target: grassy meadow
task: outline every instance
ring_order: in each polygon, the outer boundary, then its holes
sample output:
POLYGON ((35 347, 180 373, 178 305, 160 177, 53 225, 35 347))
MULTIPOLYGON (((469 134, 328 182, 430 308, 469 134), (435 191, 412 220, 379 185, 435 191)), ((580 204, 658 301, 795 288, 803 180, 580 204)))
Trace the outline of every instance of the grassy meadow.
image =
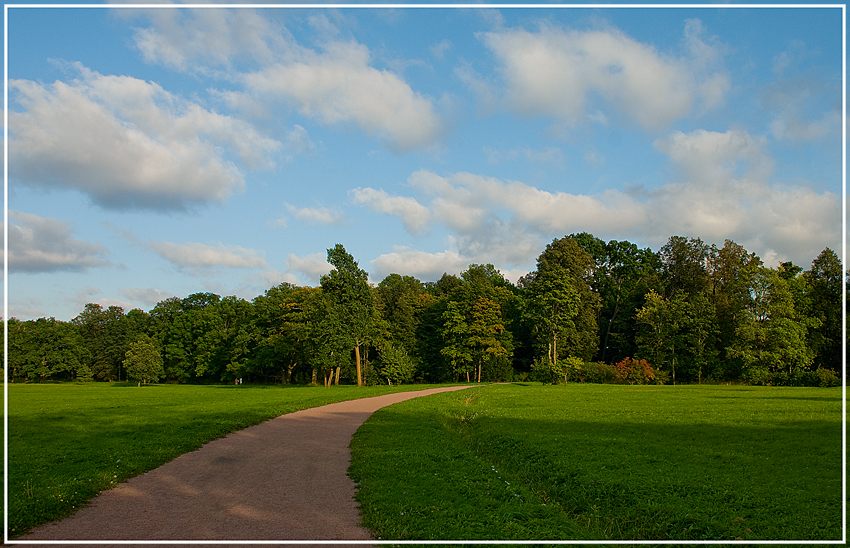
POLYGON ((17 536, 40 524, 67 516, 100 492, 124 480, 157 467, 216 438, 282 414, 339 401, 432 387, 421 385, 365 387, 341 386, 334 387, 183 385, 148 385, 138 388, 135 383, 68 383, 64 384, 9 384, 9 537, 17 536))
POLYGON ((514 384, 485 386, 413 400, 382 409, 370 417, 353 438, 351 476, 361 485, 358 495, 365 525, 382 539, 459 540, 567 539, 738 540, 838 540, 842 538, 842 389, 723 386, 638 386, 577 384, 552 386, 514 384))

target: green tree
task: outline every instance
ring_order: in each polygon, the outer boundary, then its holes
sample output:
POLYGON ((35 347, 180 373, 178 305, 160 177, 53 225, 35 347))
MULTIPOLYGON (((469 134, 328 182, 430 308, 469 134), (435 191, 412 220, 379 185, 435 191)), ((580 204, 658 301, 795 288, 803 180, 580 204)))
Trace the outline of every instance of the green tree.
POLYGON ((528 302, 527 311, 530 323, 534 326, 532 330, 537 332, 546 350, 547 363, 556 364, 560 358, 558 343, 559 338, 563 341, 569 332, 575 329, 574 321, 579 312, 580 298, 568 271, 560 266, 556 265, 538 273, 528 291, 527 298, 528 302))
POLYGON ((670 297, 681 291, 688 295, 704 292, 709 284, 709 277, 707 267, 710 247, 698 238, 687 238, 680 236, 672 236, 660 250, 659 254, 662 264, 662 273, 666 288, 666 296, 670 297))
POLYGON ((109 381, 122 379, 123 356, 136 335, 134 322, 125 316, 122 308, 117 306, 111 306, 105 309, 101 305, 90 303, 85 306, 83 311, 76 317, 72 321, 78 328, 92 357, 91 368, 95 379, 109 381))
POLYGON ((416 369, 415 363, 403 347, 397 347, 390 344, 381 346, 379 373, 387 380, 388 384, 401 384, 405 382, 409 382, 413 380, 416 369))
POLYGON ((566 237, 553 240, 538 257, 536 270, 521 280, 521 285, 533 295, 544 293, 533 289, 536 284, 546 284, 563 277, 578 297, 578 305, 569 323, 564 324, 559 333, 557 355, 575 356, 587 361, 591 360, 598 351, 598 312, 600 308, 600 297, 591 287, 595 262, 592 256, 579 246, 574 238, 566 237))
POLYGON ((249 360, 254 342, 251 323, 253 312, 251 304, 243 299, 231 295, 214 304, 206 305, 203 309, 196 313, 193 328, 196 332, 196 350, 194 356, 196 377, 207 377, 217 381, 232 381, 250 373, 249 360))
POLYGON ((425 291, 424 285, 414 277, 395 274, 390 274, 376 286, 376 304, 383 319, 386 323, 390 339, 397 345, 401 345, 406 351, 415 351, 418 345, 417 332, 424 309, 431 303, 432 299, 425 291))
POLYGON ((92 380, 92 373, 89 366, 91 354, 79 332, 78 326, 70 322, 63 322, 51 317, 28 321, 22 321, 12 318, 8 321, 8 356, 9 378, 16 380, 37 380, 41 382, 52 379, 83 380, 92 380))
POLYGON ((809 327, 815 328, 820 325, 820 320, 798 314, 792 289, 792 282, 784 277, 780 271, 762 267, 748 268, 744 273, 748 281, 749 297, 744 310, 744 317, 736 331, 736 338, 727 351, 730 356, 740 358, 745 365, 745 378, 762 378, 765 372, 778 372, 787 369, 789 376, 793 374, 794 369, 807 369, 813 362, 813 354, 806 341, 809 327))
POLYGON ((148 335, 141 335, 130 346, 126 353, 123 363, 127 372, 128 378, 136 380, 139 387, 143 383, 152 382, 156 382, 165 375, 162 358, 160 353, 153 340, 148 335))
POLYGON ((362 387, 361 346, 367 343, 376 318, 373 292, 368 283, 368 274, 359 267, 353 256, 349 254, 341 244, 337 244, 333 249, 328 249, 327 261, 334 267, 327 275, 322 276, 320 283, 338 317, 340 327, 352 338, 355 361, 357 385, 362 387))
POLYGON ((502 322, 502 310, 498 303, 486 297, 479 297, 472 307, 468 333, 468 343, 472 350, 473 359, 477 364, 477 382, 481 383, 481 373, 484 362, 495 358, 511 356, 512 347, 510 337, 506 336, 506 329, 502 322))
POLYGON ((444 325, 443 329, 444 345, 440 353, 447 358, 456 377, 465 374, 467 383, 471 381, 469 375, 473 368, 474 356, 469 341, 469 325, 467 316, 462 309, 462 305, 455 301, 449 301, 443 314, 444 325))
POLYGON ((821 325, 810 333, 810 342, 814 355, 814 362, 819 366, 835 371, 843 370, 842 354, 842 266, 839 257, 830 248, 826 248, 813 260, 811 269, 804 274, 809 288, 811 314, 821 321, 821 325))
POLYGON ((673 383, 676 384, 677 349, 681 347, 681 327, 684 320, 683 305, 685 298, 683 294, 679 294, 672 299, 668 299, 653 290, 647 294, 644 306, 637 312, 636 319, 639 326, 637 342, 641 357, 647 359, 659 369, 666 367, 671 370, 673 383))
POLYGON ((252 369, 254 373, 265 379, 275 379, 285 383, 293 383, 293 376, 308 372, 313 351, 311 330, 314 318, 318 319, 321 315, 312 313, 317 303, 322 297, 320 288, 298 287, 288 283, 283 283, 269 289, 263 294, 253 300, 254 318, 253 330, 257 342, 251 357, 254 363, 252 369))

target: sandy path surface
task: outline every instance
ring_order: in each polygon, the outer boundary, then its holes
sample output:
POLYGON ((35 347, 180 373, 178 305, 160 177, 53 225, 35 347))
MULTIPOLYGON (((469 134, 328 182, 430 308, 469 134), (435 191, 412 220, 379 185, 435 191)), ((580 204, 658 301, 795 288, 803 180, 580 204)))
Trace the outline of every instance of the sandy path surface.
POLYGON ((215 440, 156 469, 131 479, 98 496, 92 503, 69 518, 42 526, 14 540, 121 540, 125 541, 210 540, 372 540, 369 531, 361 527, 358 507, 354 497, 357 485, 346 475, 350 462, 350 443, 352 435, 373 412, 385 406, 413 398, 466 387, 445 387, 341 402, 284 415, 215 440))

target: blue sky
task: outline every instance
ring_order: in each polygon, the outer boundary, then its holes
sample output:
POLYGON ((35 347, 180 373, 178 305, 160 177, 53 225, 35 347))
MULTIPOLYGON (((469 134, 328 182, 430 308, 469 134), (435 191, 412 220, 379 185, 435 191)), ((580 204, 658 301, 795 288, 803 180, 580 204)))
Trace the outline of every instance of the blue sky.
POLYGON ((807 268, 825 246, 840 252, 842 228, 842 10, 818 8, 576 8, 372 9, 107 8, 8 8, 9 176, 9 315, 23 319, 44 316, 70 320, 89 302, 148 310, 164 298, 206 291, 250 299, 282 281, 314 286, 327 270, 326 250, 341 242, 377 283, 393 271, 428 281, 477 263, 492 263, 513 281, 534 268, 536 258, 552 239, 580 231, 658 249, 674 234, 721 245, 729 238, 761 256, 769 267, 787 259, 807 268))

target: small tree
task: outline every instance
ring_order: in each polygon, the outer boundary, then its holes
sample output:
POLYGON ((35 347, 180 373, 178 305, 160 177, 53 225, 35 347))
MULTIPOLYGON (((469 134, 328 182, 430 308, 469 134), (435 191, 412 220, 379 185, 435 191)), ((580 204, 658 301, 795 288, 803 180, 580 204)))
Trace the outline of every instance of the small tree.
POLYGON ((138 386, 143 382, 147 383, 148 381, 155 382, 165 375, 162 358, 159 351, 153 341, 146 335, 140 335, 135 342, 131 344, 129 349, 126 353, 123 363, 129 379, 137 380, 138 386))
POLYGON ((404 348, 391 345, 387 345, 381 350, 379 371, 381 375, 387 379, 388 384, 399 384, 412 381, 416 370, 415 364, 404 348))

